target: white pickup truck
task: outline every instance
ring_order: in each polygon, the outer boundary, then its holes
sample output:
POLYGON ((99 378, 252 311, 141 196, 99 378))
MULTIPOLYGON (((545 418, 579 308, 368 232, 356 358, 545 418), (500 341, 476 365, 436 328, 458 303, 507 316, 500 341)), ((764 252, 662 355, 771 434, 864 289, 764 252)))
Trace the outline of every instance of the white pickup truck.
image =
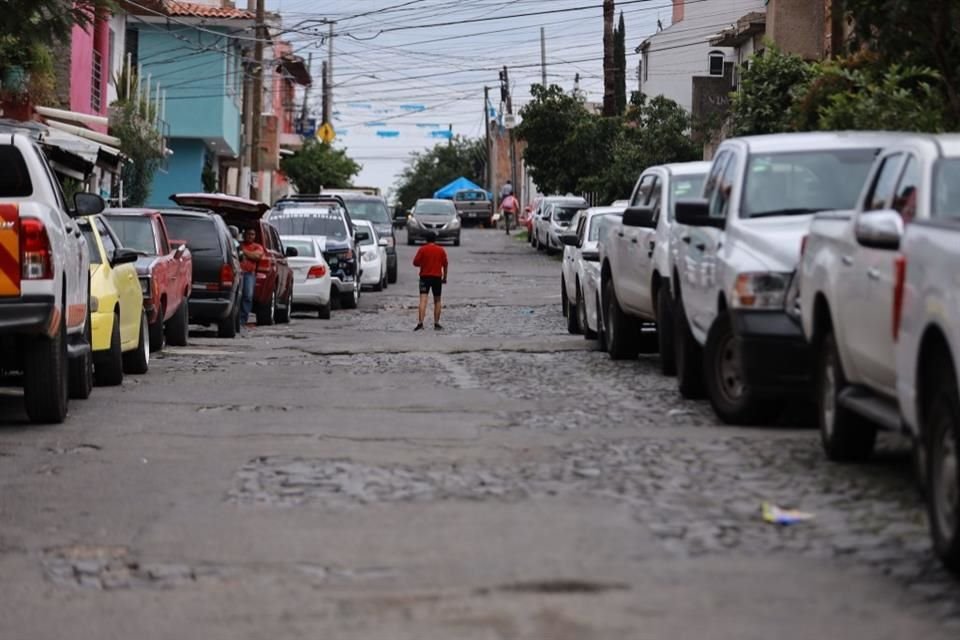
POLYGON ((677 326, 675 333, 679 387, 683 395, 694 395, 704 384, 714 410, 723 421, 736 424, 761 424, 776 417, 786 396, 807 395, 812 391, 810 353, 798 320, 794 274, 800 257, 801 242, 815 212, 849 209, 854 206, 876 154, 896 139, 895 135, 868 133, 800 133, 729 139, 719 146, 701 199, 679 200, 670 244, 677 326))
POLYGON ((66 418, 68 397, 87 398, 92 386, 92 360, 89 337, 89 255, 81 231, 73 217, 98 213, 105 207, 100 196, 82 193, 77 195, 73 207, 69 208, 57 180, 39 148, 28 136, 20 134, 0 134, 0 377, 22 372, 26 413, 32 422, 59 423, 66 418))
POLYGON ((691 162, 648 167, 639 177, 621 221, 613 226, 600 245, 602 314, 601 325, 607 350, 613 359, 636 357, 638 351, 659 351, 662 371, 667 375, 675 373, 674 357, 672 306, 670 300, 668 248, 670 232, 674 217, 673 207, 678 198, 700 195, 710 162, 691 162), (657 323, 657 333, 643 332, 643 323, 657 323))

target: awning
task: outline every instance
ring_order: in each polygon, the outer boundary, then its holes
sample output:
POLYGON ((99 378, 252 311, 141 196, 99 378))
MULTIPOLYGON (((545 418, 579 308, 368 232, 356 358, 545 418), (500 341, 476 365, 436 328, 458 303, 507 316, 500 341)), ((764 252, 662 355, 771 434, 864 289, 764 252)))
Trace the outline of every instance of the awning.
POLYGON ((281 69, 287 73, 296 83, 304 86, 308 86, 312 84, 312 78, 309 70, 303 58, 292 54, 285 54, 278 60, 278 70, 281 69))

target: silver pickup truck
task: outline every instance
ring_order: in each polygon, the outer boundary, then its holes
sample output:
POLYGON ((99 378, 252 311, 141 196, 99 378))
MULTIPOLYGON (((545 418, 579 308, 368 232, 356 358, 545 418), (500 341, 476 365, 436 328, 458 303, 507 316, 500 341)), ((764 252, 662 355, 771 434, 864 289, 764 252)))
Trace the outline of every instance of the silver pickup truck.
POLYGON ((494 223, 493 219, 494 211, 493 204, 484 190, 464 189, 458 191, 454 194, 453 201, 461 222, 465 226, 474 223, 479 224, 486 228, 492 227, 494 223))

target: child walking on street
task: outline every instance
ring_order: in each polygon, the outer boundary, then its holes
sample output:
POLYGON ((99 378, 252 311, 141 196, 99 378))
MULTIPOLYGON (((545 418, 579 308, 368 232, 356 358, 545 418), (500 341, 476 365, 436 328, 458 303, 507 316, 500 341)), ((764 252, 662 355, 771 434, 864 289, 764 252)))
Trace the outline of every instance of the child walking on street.
POLYGON ((442 285, 447 282, 448 270, 448 261, 446 251, 436 243, 436 232, 430 231, 425 234, 427 243, 417 251, 412 264, 420 269, 418 321, 414 331, 424 330, 424 323, 428 302, 428 295, 432 291, 434 298, 434 330, 440 330, 444 328, 440 325, 442 285))

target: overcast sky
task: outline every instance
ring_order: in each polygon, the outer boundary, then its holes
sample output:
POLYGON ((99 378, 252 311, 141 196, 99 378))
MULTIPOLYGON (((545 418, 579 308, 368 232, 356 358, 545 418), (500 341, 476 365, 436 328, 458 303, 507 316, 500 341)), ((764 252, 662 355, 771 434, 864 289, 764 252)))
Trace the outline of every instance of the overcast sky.
MULTIPOLYGON (((411 152, 431 147, 443 138, 435 137, 452 125, 454 134, 470 137, 483 136, 483 86, 489 85, 494 108, 499 107, 498 68, 509 66, 515 110, 528 101, 530 84, 540 81, 540 26, 546 27, 547 71, 549 81, 571 91, 577 73, 589 101, 602 101, 602 0, 280 0, 268 0, 268 9, 281 13, 285 27, 304 31, 287 35, 304 57, 313 52, 313 73, 317 79, 311 101, 317 116, 320 112, 320 62, 327 54, 327 44, 313 34, 326 33, 327 27, 308 21, 325 18, 338 21, 334 41, 334 125, 339 135, 336 143, 364 166, 355 183, 391 189, 411 152)), ((670 23, 670 0, 620 0, 616 9, 625 15, 628 53, 628 93, 636 84, 637 57, 632 50, 657 29, 658 19, 666 28, 670 23)))

